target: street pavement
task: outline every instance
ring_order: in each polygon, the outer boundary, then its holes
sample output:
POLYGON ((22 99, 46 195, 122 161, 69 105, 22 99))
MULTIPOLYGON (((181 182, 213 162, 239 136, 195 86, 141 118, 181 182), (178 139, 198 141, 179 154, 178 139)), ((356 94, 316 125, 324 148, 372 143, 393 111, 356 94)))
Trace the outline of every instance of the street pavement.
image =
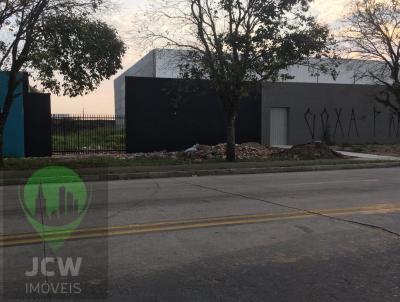
MULTIPOLYGON (((94 200, 91 214, 93 218, 81 228, 86 229, 106 227, 112 230, 106 238, 88 238, 70 242, 74 249, 95 253, 101 240, 108 240, 108 301, 267 301, 302 301, 307 302, 352 301, 400 301, 400 168, 384 169, 222 176, 123 181, 96 184, 99 193, 108 194, 108 225, 102 225, 103 219, 96 219, 101 206, 94 200)), ((3 198, 2 216, 7 215, 8 226, 0 228, 0 233, 14 236, 32 231, 18 209, 19 203, 3 198)), ((15 259, 21 259, 29 250, 38 249, 40 245, 31 245, 28 240, 25 244, 0 248, 0 252, 15 255, 15 259)), ((3 187, 3 196, 8 196, 7 191, 16 192, 18 187, 3 187)), ((95 281, 98 276, 94 273, 89 278, 95 281)), ((0 259, 0 268, 6 264, 0 259)))

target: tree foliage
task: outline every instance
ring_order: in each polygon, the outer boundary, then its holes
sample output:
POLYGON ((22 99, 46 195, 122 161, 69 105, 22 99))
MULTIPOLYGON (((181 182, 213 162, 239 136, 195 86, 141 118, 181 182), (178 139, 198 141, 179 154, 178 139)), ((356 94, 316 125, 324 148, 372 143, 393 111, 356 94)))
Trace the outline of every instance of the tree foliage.
POLYGON ((9 72, 9 80, 8 87, 1 87, 8 90, 0 115, 0 158, 2 158, 2 136, 3 128, 13 102, 15 89, 18 85, 17 74, 22 71, 30 72, 43 88, 58 94, 62 93, 73 97, 94 90, 102 80, 110 78, 114 74, 122 67, 122 58, 125 52, 125 46, 115 30, 96 18, 96 12, 106 5, 105 0, 0 0, 0 70, 9 72))
POLYGON ((386 1, 376 0, 359 0, 354 3, 351 13, 345 20, 345 25, 343 37, 343 47, 346 52, 349 52, 352 57, 360 59, 357 69, 357 77, 369 79, 385 87, 385 91, 376 97, 379 101, 393 110, 399 112, 400 110, 400 4, 400 0, 390 0, 386 1))
POLYGON ((309 12, 311 2, 304 0, 181 0, 175 1, 162 1, 160 8, 153 13, 151 21, 163 22, 165 26, 160 26, 154 30, 149 27, 143 29, 142 35, 146 41, 152 40, 154 42, 165 41, 167 47, 185 49, 181 52, 181 71, 183 77, 190 78, 208 78, 217 92, 226 112, 227 136, 227 160, 235 161, 235 124, 241 100, 248 94, 249 82, 273 81, 291 78, 286 68, 295 64, 303 64, 310 65, 316 62, 312 59, 318 58, 329 53, 329 46, 332 41, 327 27, 317 23, 315 19, 309 12))
POLYGON ((121 66, 122 56, 124 52, 124 45, 122 41, 117 38, 116 31, 104 23, 96 20, 90 21, 83 17, 67 16, 49 18, 43 28, 43 34, 41 38, 37 40, 34 49, 31 54, 31 60, 28 66, 37 71, 37 77, 44 87, 58 94, 62 91, 67 95, 72 96, 76 96, 86 91, 92 91, 106 78, 110 78, 121 66), (63 81, 58 80, 57 75, 63 76, 63 81))

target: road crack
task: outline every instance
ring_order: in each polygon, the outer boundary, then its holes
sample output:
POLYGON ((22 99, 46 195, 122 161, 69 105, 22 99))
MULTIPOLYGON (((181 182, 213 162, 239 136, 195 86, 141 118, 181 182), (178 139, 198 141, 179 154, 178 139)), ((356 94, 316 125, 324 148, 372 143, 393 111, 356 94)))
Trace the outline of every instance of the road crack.
POLYGON ((228 191, 214 187, 203 185, 182 181, 177 181, 183 184, 185 184, 220 193, 243 198, 250 200, 257 201, 284 208, 301 212, 309 214, 336 221, 343 222, 350 224, 361 226, 366 228, 378 230, 394 236, 400 239, 400 233, 378 225, 367 223, 362 222, 354 220, 337 217, 321 213, 321 212, 310 210, 305 209, 280 203, 276 202, 253 196, 246 195, 241 193, 237 193, 228 191))

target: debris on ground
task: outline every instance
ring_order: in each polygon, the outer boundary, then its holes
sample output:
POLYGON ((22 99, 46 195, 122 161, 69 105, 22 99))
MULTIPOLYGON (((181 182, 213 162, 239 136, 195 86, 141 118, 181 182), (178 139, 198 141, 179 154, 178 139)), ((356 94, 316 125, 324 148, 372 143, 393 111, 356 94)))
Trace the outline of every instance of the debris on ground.
MULTIPOLYGON (((255 160, 302 160, 325 159, 334 159, 343 158, 343 156, 333 150, 325 144, 316 142, 302 145, 295 146, 289 149, 277 148, 264 146, 258 143, 250 142, 236 145, 236 151, 237 159, 242 161, 255 160)), ((226 159, 226 145, 221 143, 213 146, 197 144, 183 151, 171 152, 163 151, 143 153, 125 154, 113 154, 112 157, 120 159, 135 159, 173 160, 190 161, 194 163, 201 163, 214 160, 218 161, 226 159)))
MULTIPOLYGON (((325 159, 339 159, 344 157, 342 155, 334 151, 327 145, 323 143, 316 142, 307 144, 295 146, 289 149, 276 148, 264 146, 258 143, 248 143, 236 145, 236 155, 238 160, 266 160, 270 159, 287 160, 302 160, 325 159)), ((225 144, 220 144, 212 146, 198 144, 182 152, 174 152, 170 153, 166 152, 159 152, 142 154, 138 154, 137 158, 163 158, 185 159, 190 160, 195 163, 200 163, 215 160, 224 160, 226 157, 225 152, 226 148, 225 144)))
MULTIPOLYGON (((236 146, 236 153, 238 161, 239 160, 264 159, 269 159, 274 152, 277 152, 277 149, 273 148, 266 147, 256 143, 247 143, 245 144, 240 144, 236 146)), ((197 145, 197 151, 189 154, 185 153, 189 158, 197 162, 201 161, 216 160, 222 160, 226 158, 226 144, 219 144, 214 146, 202 145, 197 145)))
POLYGON ((321 142, 310 143, 306 144, 298 145, 286 150, 280 152, 273 155, 273 157, 282 160, 304 160, 327 159, 337 159, 344 158, 344 156, 333 150, 327 145, 321 142))
POLYGON ((190 148, 185 150, 184 153, 188 154, 192 154, 198 151, 200 146, 201 145, 198 144, 194 145, 194 146, 190 148))

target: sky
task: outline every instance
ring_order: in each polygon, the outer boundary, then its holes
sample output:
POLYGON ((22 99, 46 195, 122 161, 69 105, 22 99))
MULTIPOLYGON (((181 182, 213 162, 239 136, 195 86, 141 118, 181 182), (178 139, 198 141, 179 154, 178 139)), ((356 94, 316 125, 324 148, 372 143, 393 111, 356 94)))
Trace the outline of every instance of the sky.
MULTIPOLYGON (((129 39, 129 34, 133 27, 133 21, 135 16, 144 10, 153 0, 115 0, 118 1, 116 8, 111 14, 104 16, 105 21, 116 28, 128 45, 128 49, 123 61, 123 69, 119 71, 116 75, 109 80, 104 81, 95 91, 85 96, 73 98, 52 95, 52 113, 75 114, 109 114, 114 114, 114 92, 113 83, 115 78, 141 58, 146 53, 129 39)), ((318 18, 319 21, 332 25, 343 15, 351 0, 315 0, 312 6, 313 12, 318 18)))

